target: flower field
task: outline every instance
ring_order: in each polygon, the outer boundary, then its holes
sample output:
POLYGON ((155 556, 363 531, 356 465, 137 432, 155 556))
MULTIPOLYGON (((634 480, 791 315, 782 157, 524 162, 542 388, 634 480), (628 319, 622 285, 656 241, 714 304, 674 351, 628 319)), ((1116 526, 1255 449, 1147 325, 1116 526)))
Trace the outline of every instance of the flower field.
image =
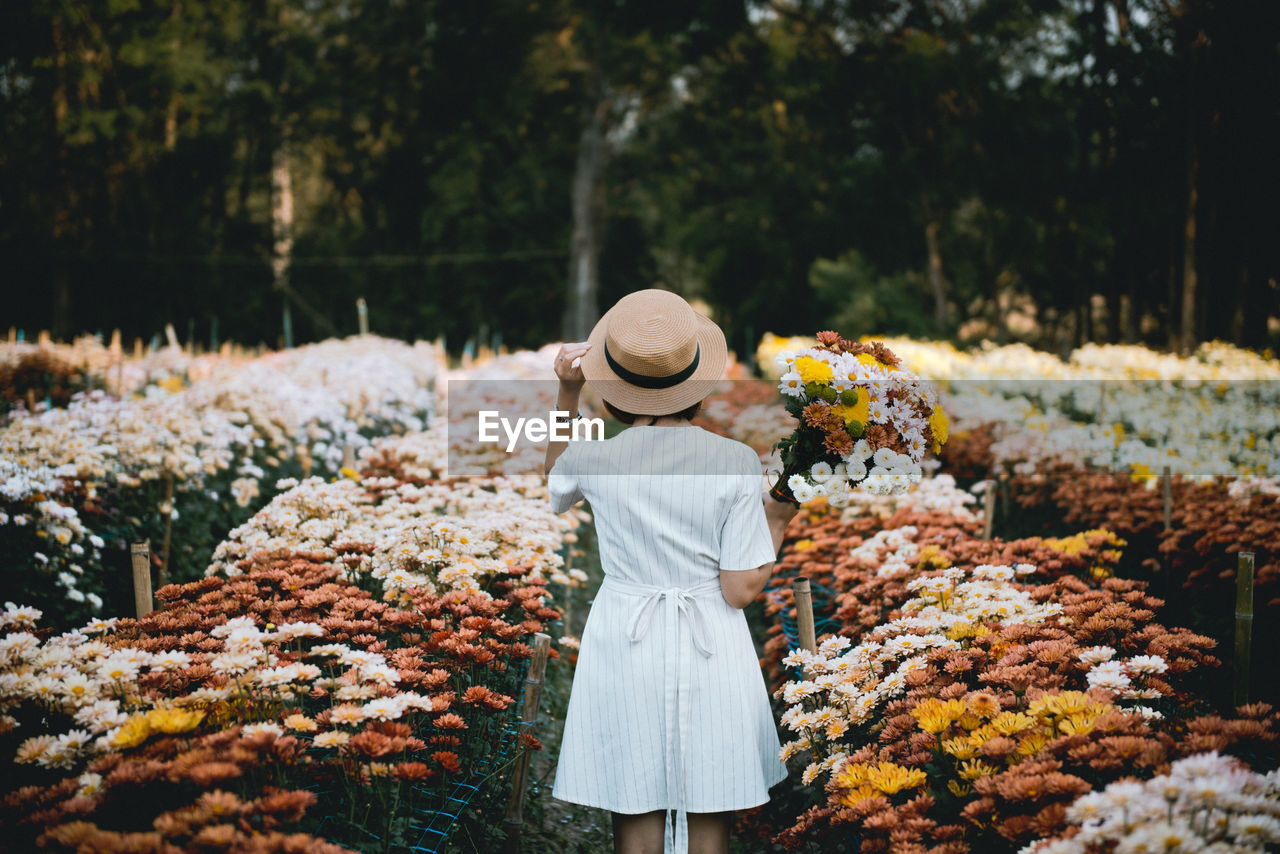
MULTIPOLYGON (((275 494, 280 478, 337 475, 348 453, 368 447, 374 438, 423 429, 434 407, 433 382, 440 363, 435 348, 373 338, 359 338, 319 344, 249 360, 190 355, 171 347, 120 370, 130 391, 120 398, 99 389, 70 399, 64 408, 37 403, 34 413, 20 400, 0 429, 0 554, 4 561, 7 595, 42 609, 49 623, 65 629, 95 615, 125 613, 133 599, 126 585, 129 541, 148 539, 162 580, 190 580, 202 576, 212 551, 227 533, 275 494)), ((75 354, 91 365, 105 365, 108 351, 80 345, 75 354)), ((73 358, 52 347, 50 358, 73 358)), ((9 353, 0 362, 20 359, 9 353)))
MULTIPOLYGON (((45 558, 12 566, 0 651, 0 722, 10 784, 0 807, 15 850, 174 851, 438 850, 451 830, 456 800, 539 743, 516 725, 532 635, 561 620, 548 586, 565 591, 586 577, 563 562, 584 514, 553 515, 540 477, 445 477, 447 441, 434 379, 446 370, 433 350, 363 337, 226 365, 118 400, 96 391, 71 399, 65 409, 17 406, 5 430, 6 494, 5 549, 18 554, 32 530, 45 558), (218 506, 222 528, 200 564, 174 562, 155 611, 139 619, 118 617, 88 594, 105 588, 113 546, 156 529, 124 514, 187 516, 218 506), (174 483, 171 506, 154 506, 154 483, 174 483)), ((500 785, 473 797, 491 819, 500 785)), ((167 529, 177 547, 187 531, 175 524, 167 529)), ((519 373, 517 360, 486 369, 519 373)))
MULTIPOLYGON (((1183 361, 1131 348, 1086 348, 1065 360, 1015 347, 966 354, 938 345, 891 339, 885 342, 920 374, 939 383, 953 427, 935 474, 903 496, 863 496, 841 510, 819 500, 807 504, 789 530, 779 569, 764 596, 767 637, 764 662, 776 698, 793 774, 771 803, 747 815, 739 827, 760 845, 854 851, 1262 851, 1280 842, 1280 718, 1267 702, 1229 707, 1231 602, 1237 551, 1255 551, 1261 621, 1253 633, 1262 649, 1274 634, 1277 515, 1275 480, 1277 363, 1222 346, 1207 347, 1183 361), (798 648, 790 581, 802 573, 814 582, 819 647, 812 653, 798 648), (994 538, 983 539, 977 496, 984 487, 1000 490, 994 538), (1165 529, 1160 470, 1170 465, 1171 526, 1165 529)), ((763 397, 736 407, 727 399, 707 408, 708 426, 748 442, 763 454, 790 428, 763 397)), ((1255 667, 1251 695, 1274 700, 1276 685, 1267 668, 1255 667)), ((766 339, 758 356, 767 373, 774 353, 803 343, 766 339)))
MULTIPOLYGON (((41 357, 82 368, 30 408, 29 395, 10 395, 0 437, 0 535, 9 604, 0 616, 0 740, 9 769, 0 814, 15 850, 176 851, 498 850, 509 763, 544 739, 553 750, 572 672, 573 620, 600 574, 578 544, 587 513, 551 514, 530 448, 513 455, 458 443, 447 429, 485 407, 549 405, 550 347, 450 368, 436 348, 362 336, 274 354, 192 356, 172 348, 119 364, 104 347, 83 343, 41 357), (532 635, 546 630, 568 651, 548 672, 550 724, 535 737, 516 726, 532 635), (133 620, 127 544, 149 538, 159 585, 157 611, 133 620), (449 380, 480 380, 481 398, 448 398, 449 380), (455 822, 448 798, 471 787, 469 813, 455 822), (482 476, 448 475, 459 462, 482 476)), ((768 804, 740 818, 738 849, 915 852, 1261 851, 1280 841, 1280 718, 1274 680, 1256 659, 1249 704, 1230 704, 1232 601, 1236 553, 1256 553, 1259 649, 1276 637, 1280 536, 1276 361, 1216 344, 1184 360, 1132 348, 1085 348, 1065 359, 1012 346, 972 352, 903 339, 884 342, 920 376, 935 383, 951 420, 948 443, 905 494, 849 493, 843 508, 815 499, 793 521, 772 583, 751 611, 792 774, 768 804), (791 583, 798 574, 812 579, 820 645, 798 650, 791 583), (983 537, 982 492, 998 492, 992 538, 983 537)), ((777 469, 771 446, 795 427, 772 382, 747 380, 734 363, 723 391, 706 401, 697 423, 749 443, 777 469)), ((541 756, 530 792, 528 844, 551 848, 603 844, 599 832, 547 827, 554 755, 541 756)), ((757 359, 768 374, 774 352, 804 343, 766 338, 757 359)), ((11 376, 39 350, 26 345, 0 360, 11 376)))

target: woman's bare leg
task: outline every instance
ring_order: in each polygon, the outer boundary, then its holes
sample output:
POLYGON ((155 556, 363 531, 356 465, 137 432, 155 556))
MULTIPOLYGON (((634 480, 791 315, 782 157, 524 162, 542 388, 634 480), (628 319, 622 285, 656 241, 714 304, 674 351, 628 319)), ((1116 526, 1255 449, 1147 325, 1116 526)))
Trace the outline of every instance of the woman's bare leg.
POLYGON ((689 843, 689 854, 728 854, 729 846, 729 833, 733 817, 733 812, 723 812, 719 813, 688 813, 689 843))
POLYGON ((662 810, 633 815, 629 814, 612 813, 614 848, 615 854, 662 854, 664 845, 665 814, 662 810))
MULTIPOLYGON (((662 810, 636 815, 612 813, 615 854, 662 854, 664 845, 665 823, 666 816, 662 810)), ((729 834, 733 816, 732 812, 716 813, 688 813, 689 854, 728 854, 729 834)))

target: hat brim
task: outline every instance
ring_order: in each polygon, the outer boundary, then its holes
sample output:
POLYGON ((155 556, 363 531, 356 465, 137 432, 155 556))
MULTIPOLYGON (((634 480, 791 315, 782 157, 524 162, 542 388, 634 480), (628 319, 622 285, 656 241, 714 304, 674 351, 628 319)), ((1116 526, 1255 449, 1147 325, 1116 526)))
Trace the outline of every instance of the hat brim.
POLYGON ((723 332, 713 321, 700 314, 696 315, 698 324, 696 333, 699 349, 698 364, 690 378, 668 388, 650 389, 640 387, 620 378, 610 367, 605 357, 605 345, 610 308, 598 321, 587 340, 591 346, 580 362, 584 379, 600 397, 619 410, 638 415, 662 416, 679 412, 706 398, 722 378, 727 360, 727 346, 723 332))

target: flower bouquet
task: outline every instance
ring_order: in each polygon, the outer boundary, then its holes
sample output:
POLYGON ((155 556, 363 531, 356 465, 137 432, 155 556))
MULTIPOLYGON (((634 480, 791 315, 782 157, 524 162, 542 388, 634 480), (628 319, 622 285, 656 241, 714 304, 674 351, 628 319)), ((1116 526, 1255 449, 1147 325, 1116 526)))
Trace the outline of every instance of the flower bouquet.
POLYGON ((830 331, 819 332, 817 346, 781 353, 776 357, 783 372, 779 384, 787 410, 800 421, 793 433, 777 443, 784 471, 770 492, 777 500, 801 504, 823 495, 835 507, 845 507, 855 486, 883 496, 904 491, 923 476, 920 463, 928 450, 937 453, 947 440, 948 418, 938 403, 936 391, 900 365, 900 359, 880 343, 851 342, 830 331))

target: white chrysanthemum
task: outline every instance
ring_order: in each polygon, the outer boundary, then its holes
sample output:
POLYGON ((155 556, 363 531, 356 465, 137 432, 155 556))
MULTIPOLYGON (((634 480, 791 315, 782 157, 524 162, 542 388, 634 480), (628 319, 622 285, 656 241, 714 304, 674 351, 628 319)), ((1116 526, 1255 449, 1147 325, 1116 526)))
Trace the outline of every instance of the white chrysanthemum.
POLYGON ((1125 664, 1130 673, 1147 675, 1166 673, 1169 667, 1161 656, 1142 655, 1129 658, 1125 664))
POLYGON ((809 475, 812 481, 818 484, 824 484, 832 477, 833 473, 832 466, 824 461, 819 461, 810 468, 809 475))
POLYGON ((804 396, 804 383, 798 371, 792 370, 782 375, 779 382, 779 389, 781 393, 787 396, 799 398, 804 396))
POLYGON ((886 446, 873 451, 872 459, 874 466, 880 467, 886 469, 892 468, 897 456, 896 452, 886 446))
POLYGON ((1089 664, 1097 664, 1111 660, 1116 653, 1115 649, 1108 646, 1096 646, 1082 650, 1078 655, 1079 659, 1084 663, 1089 664))

